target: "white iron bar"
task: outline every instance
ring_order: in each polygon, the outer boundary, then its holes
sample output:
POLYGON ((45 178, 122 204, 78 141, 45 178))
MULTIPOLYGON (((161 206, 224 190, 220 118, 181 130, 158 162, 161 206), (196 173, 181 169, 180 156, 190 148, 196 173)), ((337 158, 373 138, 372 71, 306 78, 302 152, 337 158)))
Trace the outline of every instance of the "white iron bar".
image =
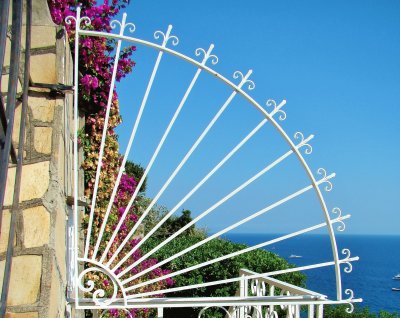
MULTIPOLYGON (((274 127, 294 151, 311 182, 313 186, 321 206, 325 219, 329 224, 330 217, 323 197, 319 189, 313 174, 310 168, 304 159, 302 155, 295 147, 292 141, 279 124, 266 112, 264 108, 245 92, 241 89, 237 89, 235 84, 222 75, 207 66, 203 66, 195 60, 185 55, 178 52, 148 41, 131 37, 123 36, 122 38, 126 41, 139 44, 159 50, 163 51, 171 55, 181 59, 198 67, 202 67, 206 71, 214 76, 233 89, 236 89, 242 96, 271 122, 274 127)), ((341 274, 338 261, 339 260, 336 241, 333 229, 331 225, 328 225, 328 232, 330 237, 332 249, 333 257, 336 263, 335 269, 336 275, 336 285, 337 299, 341 301, 342 297, 341 274)), ((110 33, 84 30, 83 29, 82 34, 94 36, 102 36, 108 38, 119 38, 119 36, 110 33)))
MULTIPOLYGON (((228 306, 277 305, 287 306, 294 305, 308 305, 347 304, 363 302, 361 298, 356 298, 340 300, 319 299, 311 295, 305 295, 303 296, 269 296, 247 297, 216 297, 178 298, 151 298, 135 299, 128 303, 127 306, 122 305, 122 300, 116 299, 112 307, 113 309, 136 308, 172 308, 214 306, 228 306)), ((85 305, 75 307, 81 309, 110 309, 110 307, 102 305, 100 306, 89 305, 94 303, 92 299, 81 299, 82 304, 87 304, 85 305)))
MULTIPOLYGON (((224 284, 238 282, 244 279, 242 276, 233 278, 203 283, 185 286, 167 289, 149 292, 129 295, 128 294, 126 299, 143 298, 141 297, 163 294, 181 291, 184 290, 194 289, 224 284)), ((291 268, 264 273, 257 274, 245 276, 246 279, 261 279, 267 277, 289 273, 308 270, 335 265, 335 261, 326 262, 298 267, 291 268)), ((339 264, 343 263, 347 263, 359 260, 359 257, 353 257, 351 258, 346 258, 342 260, 339 260, 339 264)), ((125 291, 128 292, 136 288, 133 285, 132 287, 126 288, 125 291)))
MULTIPOLYGON (((164 192, 184 165, 213 126, 229 105, 238 92, 234 91, 225 102, 201 134, 181 161, 156 195, 141 216, 135 225, 133 229, 136 230, 164 192)), ((246 83, 249 76, 251 75, 252 71, 250 70, 242 80, 238 86, 239 88, 246 83)), ((127 237, 133 236, 134 231, 131 230, 127 237)), ((107 265, 110 266, 112 262, 111 258, 107 265)), ((127 211, 130 206, 128 204, 127 211)))
MULTIPOLYGON (((161 266, 183 255, 215 238, 220 236, 233 229, 261 215, 266 213, 271 210, 288 201, 304 193, 313 188, 314 186, 310 185, 290 195, 247 217, 233 224, 218 232, 195 244, 168 258, 156 264, 158 265, 156 266, 161 266)), ((335 176, 335 174, 332 174, 318 181, 317 184, 320 184, 327 181, 335 176)), ((132 281, 132 278, 128 278, 121 283, 124 285, 132 281)), ((143 273, 148 272, 150 268, 153 269, 157 267, 153 266, 141 272, 143 273)), ((117 277, 120 277, 124 274, 120 273, 117 277)), ((129 270, 133 268, 132 266, 129 270)))
MULTIPOLYGON (((196 72, 178 107, 175 112, 156 149, 149 163, 146 168, 144 173, 138 186, 127 207, 128 211, 131 206, 131 202, 133 203, 138 191, 137 189, 140 189, 141 183, 144 181, 148 174, 162 147, 182 109, 197 80, 202 70, 199 68, 196 72)), ((110 259, 108 263, 111 264, 125 246, 136 231, 140 223, 137 222, 123 241, 110 259)), ((214 45, 211 44, 207 52, 204 51, 204 56, 203 63, 205 63, 209 57, 215 55, 210 55, 214 45)))
MULTIPOLYGON (((253 182, 269 171, 278 164, 284 160, 294 152, 290 149, 289 151, 276 160, 272 163, 268 165, 263 169, 227 195, 183 227, 171 236, 165 240, 130 266, 132 268, 136 266, 156 251, 182 233, 210 213, 241 191, 253 182)), ((135 247, 132 252, 128 253, 128 257, 133 254, 134 251, 156 231, 179 207, 180 202, 177 207, 172 210, 139 242, 135 247)), ((265 121, 263 120, 238 146, 245 140, 250 138, 252 134, 256 133, 256 129, 265 121)), ((297 147, 300 147, 309 141, 313 138, 312 134, 310 137, 300 143, 297 147)), ((113 271, 121 265, 125 259, 116 265, 113 271)), ((124 275, 128 270, 129 267, 120 274, 124 275)), ((226 157, 219 163, 224 161, 226 157)), ((232 150, 234 150, 238 147, 236 147, 232 150)), ((232 151, 228 156, 232 153, 232 151)))
MULTIPOLYGON (((96 173, 95 183, 92 195, 92 200, 88 226, 87 227, 87 233, 85 246, 84 257, 87 258, 89 251, 92 228, 97 196, 99 182, 100 180, 100 172, 101 172, 103 156, 106 137, 107 136, 109 116, 111 108, 111 105, 114 94, 115 83, 119 60, 122 40, 118 40, 116 52, 114 62, 112 75, 105 116, 100 148, 96 173)), ((122 17, 122 21, 120 31, 120 35, 123 35, 124 29, 126 22, 126 13, 124 13, 122 17)), ((98 244, 100 242, 101 236, 99 234, 98 240, 98 244)), ((92 259, 95 259, 95 255, 93 255, 92 259)), ((97 243, 96 247, 99 248, 97 243)))
MULTIPOLYGON (((259 244, 246 248, 242 250, 225 255, 184 269, 171 273, 155 279, 151 280, 132 286, 137 288, 157 282, 169 278, 191 271, 207 266, 211 264, 225 260, 260 248, 280 242, 284 240, 292 238, 321 228, 326 226, 326 223, 322 223, 317 225, 282 236, 259 244)), ((332 223, 338 222, 342 222, 344 219, 348 219, 351 215, 347 215, 337 219, 333 220, 332 219, 332 223)), ((142 272, 141 272, 131 277, 133 279, 142 276, 142 272)))
MULTIPOLYGON (((141 120, 155 77, 157 73, 160 62, 163 55, 163 51, 160 51, 157 57, 153 70, 142 101, 139 111, 138 115, 136 118, 130 137, 119 171, 116 183, 113 190, 112 197, 110 200, 102 226, 103 234, 114 200, 122 174, 131 149, 132 144, 136 135, 137 130, 141 120)), ((117 226, 113 232, 112 236, 107 245, 101 257, 100 262, 104 262, 108 252, 112 245, 118 232, 124 221, 133 203, 135 198, 141 187, 145 179, 145 175, 143 175, 136 188, 134 193, 117 226)), ((163 46, 167 44, 169 38, 177 38, 170 35, 172 28, 170 24, 164 37, 163 46)), ((103 236, 99 236, 99 239, 96 245, 97 249, 103 236)))
MULTIPOLYGON (((239 149, 265 125, 269 120, 265 118, 238 144, 204 177, 176 206, 167 214, 164 217, 148 234, 133 247, 131 251, 113 268, 115 269, 121 266, 143 243, 161 226, 169 219, 171 215, 175 213, 205 182, 227 162, 239 149)), ((164 241, 159 245, 142 257, 136 262, 134 266, 138 265, 140 263, 156 251, 182 233, 191 226, 196 223, 202 218, 216 208, 215 206, 213 210, 208 210, 199 216, 194 220, 164 241)), ((275 113, 282 112, 280 109, 287 103, 284 99, 271 113, 272 117, 275 113)), ((305 144, 312 139, 312 135, 311 138, 304 141, 304 145, 305 144)), ((130 234, 127 235, 130 237, 130 234)))
MULTIPOLYGON (((113 271, 119 267, 141 246, 143 241, 148 239, 148 237, 164 223, 172 214, 176 212, 178 208, 192 196, 212 175, 231 157, 267 122, 267 119, 263 119, 254 129, 227 155, 197 184, 174 208, 172 208, 170 212, 152 229, 151 233, 149 233, 140 241, 138 243, 135 248, 130 251, 113 269, 113 271)), ((142 258, 145 259, 152 254, 161 247, 158 247, 154 249, 141 258, 139 263, 143 261, 142 258)), ((169 241, 164 244, 167 244, 171 240, 171 236, 165 241, 169 241)), ((130 237, 130 232, 127 236, 130 237)))
MULTIPOLYGON (((74 279, 75 283, 74 286, 75 298, 79 300, 79 290, 77 285, 78 277, 78 239, 79 235, 78 230, 78 214, 79 216, 78 199, 79 194, 78 185, 79 180, 78 171, 78 164, 79 166, 78 157, 78 140, 79 120, 78 105, 79 69, 79 39, 81 16, 81 9, 79 5, 77 8, 76 18, 70 17, 75 20, 75 47, 74 54, 75 58, 74 69, 74 190, 74 227, 75 227, 73 243, 74 243, 74 259, 73 261, 75 265, 74 279)), ((66 23, 68 23, 68 16, 66 19, 66 23)))

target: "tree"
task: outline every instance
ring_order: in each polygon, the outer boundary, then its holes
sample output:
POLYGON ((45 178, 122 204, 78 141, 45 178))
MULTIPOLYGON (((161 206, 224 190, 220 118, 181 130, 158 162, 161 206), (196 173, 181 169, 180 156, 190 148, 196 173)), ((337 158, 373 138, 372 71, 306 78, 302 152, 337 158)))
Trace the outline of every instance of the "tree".
MULTIPOLYGON (((134 177, 138 184, 144 174, 145 170, 141 165, 134 163, 131 161, 127 160, 126 162, 125 169, 125 173, 132 177, 134 177)), ((147 188, 147 177, 146 177, 139 191, 141 192, 145 192, 147 188)))

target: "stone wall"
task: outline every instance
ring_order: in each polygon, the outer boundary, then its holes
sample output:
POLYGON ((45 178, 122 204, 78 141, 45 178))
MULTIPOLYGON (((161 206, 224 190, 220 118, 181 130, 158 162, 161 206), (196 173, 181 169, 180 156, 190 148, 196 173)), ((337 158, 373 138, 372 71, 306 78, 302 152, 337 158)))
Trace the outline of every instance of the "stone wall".
MULTIPOLYGON (((72 105, 73 95, 69 92, 51 92, 45 89, 30 88, 28 103, 29 107, 26 130, 20 201, 20 208, 17 212, 17 222, 14 253, 11 271, 11 278, 7 306, 7 318, 66 317, 66 308, 67 271, 66 262, 66 227, 69 209, 65 197, 72 194, 72 129, 73 125, 72 114, 72 105)), ((33 0, 33 16, 31 61, 30 66, 32 82, 39 83, 72 85, 72 60, 64 30, 53 23, 45 0, 33 0)), ((11 165, 8 172, 6 193, 0 242, 0 283, 2 283, 10 220, 10 211, 14 190, 15 166, 11 165)), ((10 46, 10 42, 8 38, 5 66, 2 72, 2 93, 5 97, 9 66, 7 66, 10 46)), ((13 138, 14 146, 18 145, 19 124, 22 104, 18 103, 16 110, 13 138)), ((21 85, 19 85, 19 95, 21 92, 21 85)))

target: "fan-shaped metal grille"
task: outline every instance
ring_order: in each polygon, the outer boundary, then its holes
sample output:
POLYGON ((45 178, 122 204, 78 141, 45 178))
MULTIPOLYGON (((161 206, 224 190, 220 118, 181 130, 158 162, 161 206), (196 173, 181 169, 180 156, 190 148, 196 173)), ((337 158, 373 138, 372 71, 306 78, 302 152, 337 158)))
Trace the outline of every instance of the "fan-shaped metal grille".
MULTIPOLYGON (((126 22, 126 15, 119 21, 110 22, 113 30, 119 29, 117 33, 96 32, 87 28, 91 21, 86 17, 81 17, 79 6, 76 17, 68 17, 66 23, 75 22, 75 72, 74 76, 75 94, 74 108, 75 124, 75 166, 74 221, 72 271, 76 308, 104 309, 117 308, 123 309, 145 307, 153 308, 186 306, 205 307, 200 315, 210 306, 231 306, 231 310, 223 309, 231 317, 242 317, 262 315, 262 306, 268 306, 269 315, 275 315, 274 306, 280 305, 294 316, 298 316, 300 305, 318 306, 328 303, 353 303, 361 300, 353 298, 352 290, 345 291, 351 297, 347 299, 342 298, 341 266, 347 272, 351 271, 351 262, 358 258, 351 257, 349 249, 344 249, 340 256, 335 238, 334 227, 344 231, 344 222, 350 215, 342 215, 340 208, 333 208, 331 217, 322 192, 331 190, 334 173, 330 174, 320 167, 315 176, 304 157, 312 152, 311 142, 313 135, 306 137, 300 132, 294 133, 294 139, 290 138, 278 121, 285 120, 286 114, 283 109, 286 101, 276 102, 270 99, 264 108, 246 92, 255 88, 255 84, 250 78, 252 71, 244 72, 234 71, 232 81, 215 71, 209 65, 216 65, 219 59, 213 53, 213 44, 207 50, 198 48, 193 59, 166 46, 177 46, 178 41, 170 25, 166 32, 156 31, 153 36, 160 44, 125 35, 134 31, 136 26, 126 22), (110 38, 116 40, 115 55, 110 93, 104 119, 104 129, 98 156, 98 164, 87 227, 83 246, 79 246, 79 215, 78 198, 79 194, 78 117, 79 44, 81 36, 110 38), (124 123, 130 131, 116 182, 96 235, 93 231, 98 188, 101 181, 101 173, 108 123, 118 64, 122 46, 124 42, 148 48, 158 53, 139 108, 128 110, 124 123), (145 286, 223 261, 253 250, 265 247, 324 228, 329 236, 332 259, 328 261, 265 273, 243 271, 233 278, 147 292, 145 286), (144 280, 145 275, 155 269, 196 250, 200 246, 248 223, 265 221, 263 217, 274 210, 303 196, 309 192, 314 192, 313 199, 317 198, 321 220, 311 225, 241 250, 200 263, 188 264, 187 268, 171 272, 160 277, 144 280), (136 155, 141 148, 135 151, 134 142, 138 139, 148 111, 152 106, 151 99, 165 55, 196 70, 178 104, 170 113, 157 110, 158 116, 147 119, 148 123, 163 127, 159 140, 150 151, 147 161, 145 172, 120 219, 109 235, 105 235, 111 212, 126 163, 132 152, 136 155), (235 207, 235 198, 244 193, 251 199, 253 185, 280 166, 288 162, 300 164, 301 176, 293 178, 308 183, 297 189, 288 175, 283 177, 282 190, 294 190, 271 201, 272 196, 262 196, 256 200, 263 205, 254 210, 243 211, 237 214, 223 214, 227 225, 201 241, 174 254, 143 270, 135 270, 150 257, 197 223, 215 222, 212 216, 223 211, 224 206, 235 207), (194 219, 156 246, 133 261, 133 256, 157 231, 168 219, 210 183, 216 194, 225 193, 196 215, 194 219), (283 283, 271 277, 279 274, 325 267, 333 267, 336 283, 336 300, 331 300, 321 294, 283 283), (251 175, 230 183, 232 173, 239 170, 245 161, 240 158, 235 167, 229 166, 234 157, 246 152, 255 136, 264 134, 268 126, 268 133, 282 141, 280 146, 269 146, 272 160, 251 175), (122 228, 145 180, 153 171, 157 171, 157 163, 160 172, 173 171, 168 175, 159 177, 160 185, 134 225, 128 229, 122 228), (212 298, 169 298, 169 293, 228 283, 240 283, 240 292, 236 297, 212 298), (254 118, 256 123, 232 145, 223 138, 235 124, 228 124, 232 117, 227 115, 238 98, 241 109, 252 112, 249 116, 249 128, 254 118), (162 196, 171 193, 174 198, 180 196, 176 203, 153 228, 144 233, 143 237, 130 247, 130 243, 162 196), (203 96, 209 95, 207 104, 189 120, 184 121, 183 129, 194 131, 197 136, 189 142, 191 134, 174 133, 181 117, 185 116, 184 105, 196 103, 191 96, 203 96), (108 277, 113 286, 113 295, 107 298, 102 290, 96 290, 96 283, 85 278, 89 272, 100 272, 108 277), (181 196, 178 190, 180 183, 174 189, 173 184, 184 171, 190 178, 202 174, 198 181, 194 181, 181 196), (214 86, 207 86, 199 80, 201 73, 208 73, 209 82, 218 83, 222 88, 220 95, 214 95, 214 86), (162 152, 176 152, 176 156, 169 169, 162 152), (227 180, 223 187, 219 182, 212 183, 213 178, 219 178, 227 166, 227 180), (115 247, 115 240, 122 229, 127 233, 124 240, 115 247), (204 164, 204 171, 195 164, 192 168, 186 168, 190 159, 204 164), (219 108, 214 108, 221 95, 227 92, 227 97, 219 108), (211 117, 207 122, 199 118, 199 113, 204 113, 204 118, 211 117), (277 295, 274 288, 280 289, 281 294, 277 295), (91 299, 81 297, 90 293, 91 299), (161 293, 167 298, 156 298, 161 293), (198 169, 195 175, 191 169, 198 169), (218 160, 214 158, 224 153, 218 160), (227 150, 222 149, 226 142, 227 150)), ((180 79, 160 76, 172 91, 180 79)), ((235 116, 246 123, 245 111, 242 116, 235 116)), ((254 157, 250 154, 247 162, 252 163, 254 157)), ((241 129, 234 129, 238 134, 243 133, 241 129)))

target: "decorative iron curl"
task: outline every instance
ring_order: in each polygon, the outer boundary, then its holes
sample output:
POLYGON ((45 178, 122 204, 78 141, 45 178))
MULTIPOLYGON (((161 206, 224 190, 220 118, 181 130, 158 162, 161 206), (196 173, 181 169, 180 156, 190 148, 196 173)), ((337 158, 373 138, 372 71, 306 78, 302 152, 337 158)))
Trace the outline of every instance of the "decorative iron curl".
POLYGON ((265 314, 265 318, 278 318, 278 313, 270 307, 269 307, 267 308, 266 309, 265 314))
POLYGON ((211 44, 207 52, 203 49, 202 48, 198 48, 195 50, 195 54, 196 56, 200 56, 202 53, 204 56, 204 57, 202 61, 202 64, 205 65, 207 61, 208 60, 210 59, 212 64, 215 65, 217 64, 219 60, 217 56, 212 54, 211 53, 215 45, 211 44))
MULTIPOLYGON (((295 305, 280 305, 281 309, 283 310, 287 310, 288 312, 287 316, 290 317, 294 317, 295 309, 295 305)), ((288 291, 282 290, 280 294, 282 296, 284 295, 289 296, 291 295, 290 291, 288 291)))
POLYGON ((112 20, 110 23, 110 27, 113 29, 115 29, 117 25, 120 27, 120 35, 123 35, 125 31, 125 30, 127 27, 130 33, 134 33, 136 29, 136 26, 132 23, 125 23, 126 16, 125 12, 123 16, 122 22, 121 22, 117 20, 112 20))
POLYGON ((232 313, 233 318, 234 317, 253 318, 263 318, 262 315, 262 310, 259 308, 255 306, 236 306, 232 313), (236 313, 242 308, 245 310, 244 315, 245 316, 240 316, 240 313, 236 313), (253 314, 257 313, 256 314, 256 315, 253 314), (253 312, 252 310, 253 308, 253 312))
POLYGON ((258 296, 265 296, 267 291, 266 290, 266 286, 264 281, 261 281, 261 283, 258 279, 254 279, 250 281, 250 288, 253 295, 258 296))
MULTIPOLYGON (((125 312, 125 314, 126 312, 129 318, 134 318, 130 312, 130 311, 124 308, 119 308, 116 310, 121 310, 125 312)), ((103 310, 101 315, 100 318, 103 318, 105 314, 106 313, 111 310, 113 309, 106 309, 104 310, 103 310)))
POLYGON ((354 298, 354 294, 353 290, 349 289, 346 289, 345 292, 346 295, 349 295, 349 298, 345 299, 347 300, 348 307, 349 306, 346 310, 347 313, 352 313, 354 310, 354 305, 352 301, 354 298))
POLYGON ((347 264, 346 265, 346 267, 344 267, 344 272, 347 273, 351 273, 353 268, 351 262, 349 261, 351 253, 349 249, 345 248, 346 249, 342 249, 342 254, 346 256, 345 259, 343 259, 341 263, 347 264))
POLYGON ((311 145, 309 144, 307 140, 305 140, 303 133, 298 131, 298 132, 295 133, 294 136, 295 139, 300 139, 300 143, 299 143, 297 148, 299 149, 303 147, 304 147, 304 153, 308 155, 312 153, 313 149, 311 145))
POLYGON ((324 191, 330 192, 333 188, 333 184, 331 183, 327 177, 327 173, 325 169, 323 168, 319 168, 317 171, 318 174, 322 175, 321 181, 322 179, 323 181, 323 183, 327 183, 327 184, 324 189, 326 190, 324 191))
POLYGON ((252 71, 253 70, 249 70, 249 72, 245 75, 243 75, 243 73, 239 71, 235 71, 233 75, 233 78, 238 79, 239 77, 241 81, 240 82, 238 86, 240 88, 247 83, 248 83, 247 86, 248 90, 252 90, 255 88, 255 84, 252 80, 248 80, 248 77, 251 75, 252 71))
MULTIPOLYGON (((77 21, 77 18, 73 16, 68 16, 65 18, 65 22, 67 25, 71 25, 73 20, 75 22, 76 28, 78 27, 80 28, 81 23, 84 22, 84 25, 89 26, 91 25, 91 21, 89 17, 85 16, 79 18, 79 21, 77 21)), ((80 7, 79 10, 78 8, 79 12, 80 12, 80 7)))
POLYGON ((161 36, 163 39, 162 45, 164 48, 169 41, 170 40, 172 40, 172 45, 174 46, 178 45, 179 41, 178 37, 173 35, 170 35, 170 33, 172 29, 172 25, 169 25, 166 33, 163 32, 159 30, 154 33, 154 37, 155 39, 159 39, 161 36))
POLYGON ((118 288, 114 278, 110 277, 106 271, 100 268, 96 267, 89 267, 81 272, 78 278, 78 288, 84 292, 88 293, 92 293, 92 298, 94 303, 99 306, 112 304, 116 300, 118 288), (108 276, 112 282, 113 286, 113 294, 111 298, 104 299, 105 295, 105 291, 102 289, 95 290, 95 284, 93 280, 87 280, 85 283, 87 287, 84 286, 84 281, 83 280, 85 275, 90 272, 100 272, 108 276))
POLYGON ((287 117, 286 113, 280 108, 282 107, 286 104, 286 100, 283 100, 279 106, 278 107, 276 101, 272 99, 268 99, 266 103, 267 106, 269 107, 273 107, 273 109, 270 114, 272 116, 273 116, 277 113, 279 113, 279 115, 278 117, 280 121, 282 121, 286 119, 287 117))
MULTIPOLYGON (((338 224, 337 229, 338 231, 342 232, 344 231, 346 227, 345 223, 341 220, 337 220, 338 224)), ((336 207, 332 209, 332 213, 337 214, 336 218, 340 218, 342 216, 342 212, 340 208, 336 207)))
POLYGON ((222 306, 206 306, 208 307, 204 307, 200 312, 199 311, 198 318, 201 318, 206 310, 207 310, 211 308, 217 308, 221 309, 226 313, 227 317, 232 318, 234 318, 234 316, 232 316, 226 308, 222 306))

